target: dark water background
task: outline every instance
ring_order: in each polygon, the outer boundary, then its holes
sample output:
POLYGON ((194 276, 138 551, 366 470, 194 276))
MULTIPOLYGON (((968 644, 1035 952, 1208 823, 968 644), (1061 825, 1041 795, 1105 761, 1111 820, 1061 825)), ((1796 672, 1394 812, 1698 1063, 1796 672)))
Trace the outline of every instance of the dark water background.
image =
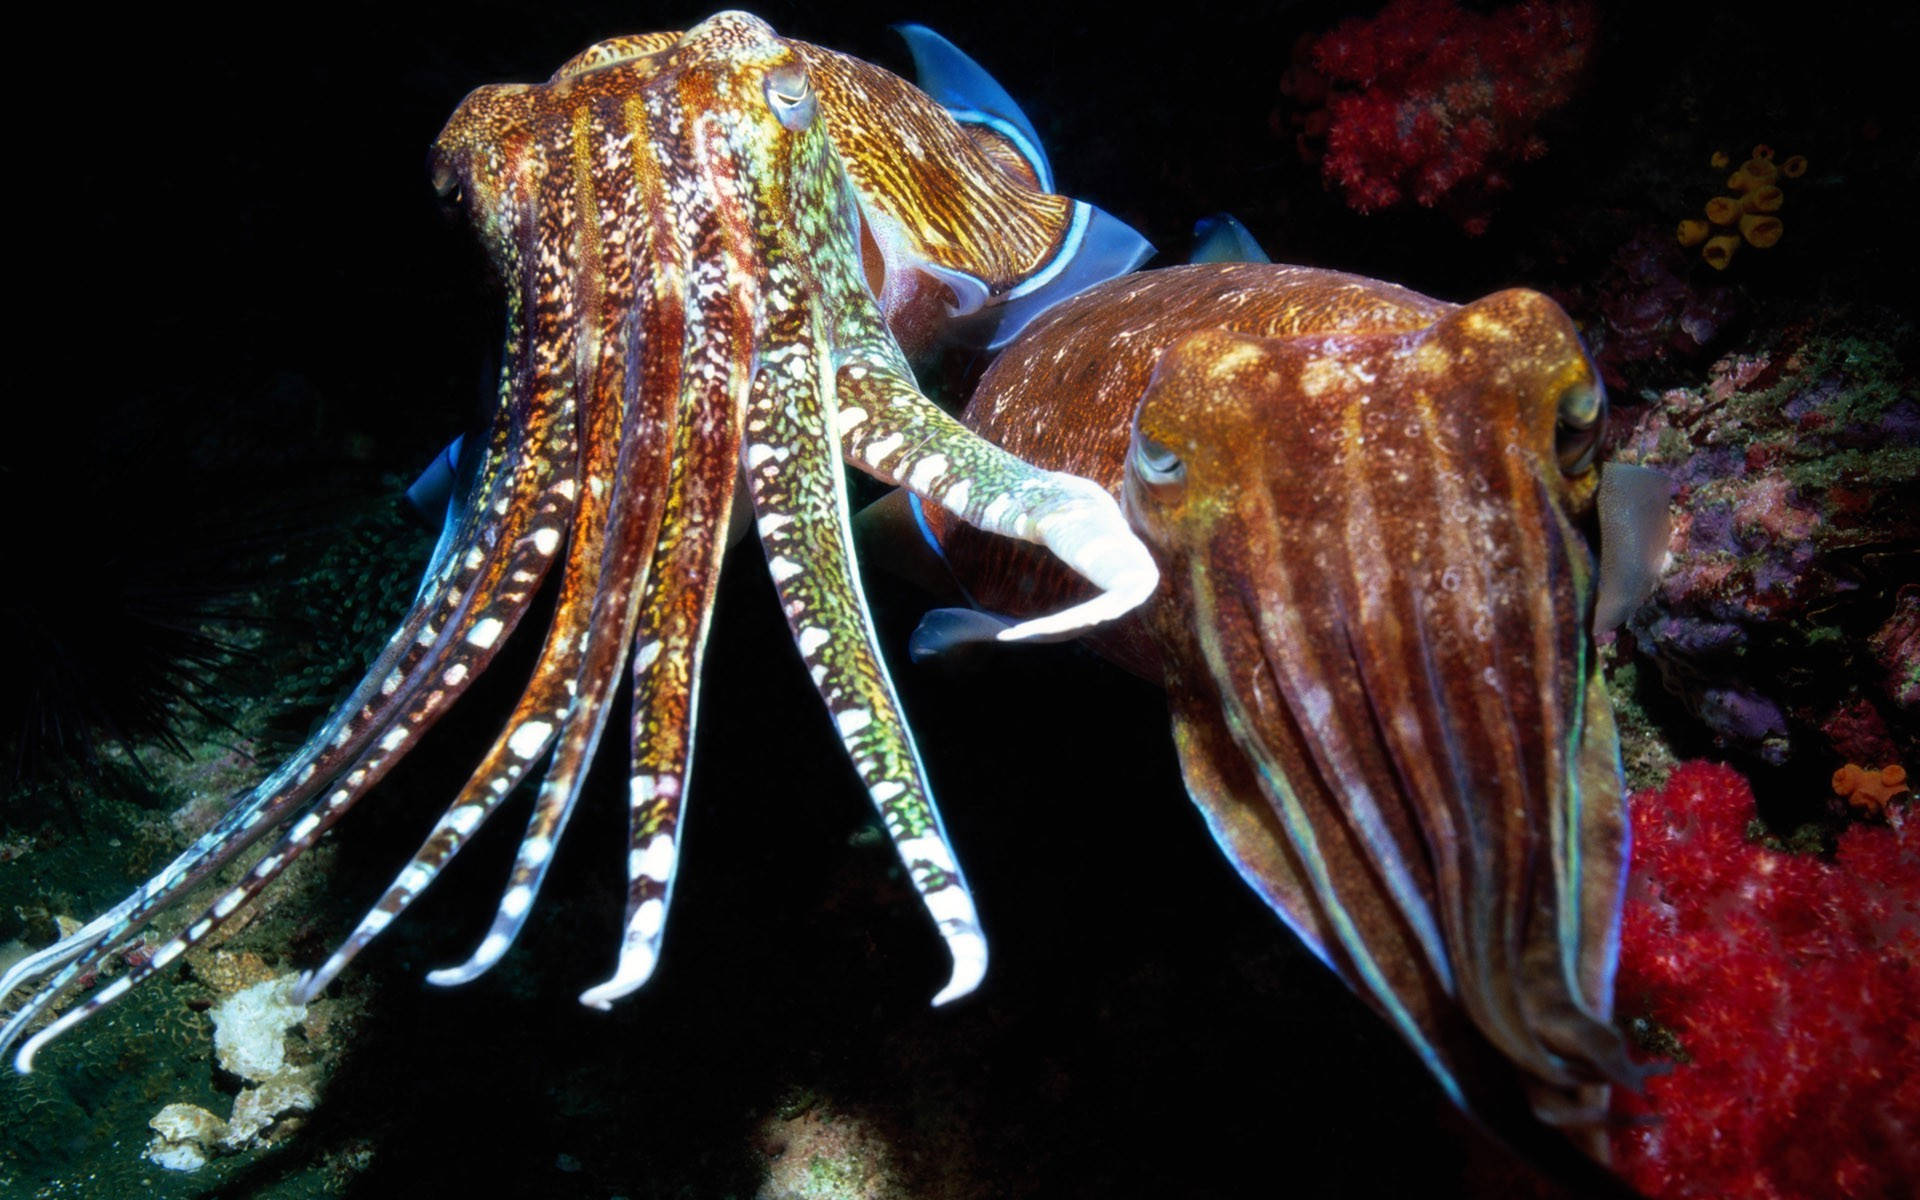
MULTIPOLYGON (((1526 1195, 1498 1151, 1456 1119, 1397 1040, 1297 949, 1219 859, 1182 794, 1158 693, 1071 648, 1043 648, 966 672, 898 671, 906 703, 995 947, 981 995, 947 1012, 924 1007, 945 970, 941 949, 866 828, 865 803, 793 655, 755 548, 732 560, 711 642, 690 823, 666 954, 653 984, 607 1016, 572 1002, 609 965, 619 913, 620 772, 602 763, 520 951, 484 982, 444 993, 419 976, 464 954, 487 915, 513 840, 498 830, 355 966, 383 980, 355 1053, 299 1141, 223 1184, 223 1195, 266 1194, 346 1145, 370 1147, 369 1166, 342 1194, 373 1197, 415 1189, 537 1196, 750 1195, 757 1121, 812 1094, 861 1112, 929 1156, 925 1195, 943 1195, 939 1163, 963 1162, 985 1195, 1056 1197, 1526 1195)), ((60 32, 13 37, 12 393, 0 434, 15 527, 9 586, 58 599, 81 563, 133 541, 198 553, 242 511, 313 528, 431 459, 490 388, 500 306, 468 230, 439 206, 424 176, 425 149, 465 92, 484 82, 540 79, 584 45, 611 34, 686 27, 706 6, 475 4, 434 9, 352 3, 220 17, 154 5, 138 13, 52 12, 60 32)), ((1127 219, 1179 261, 1197 216, 1235 212, 1279 261, 1343 267, 1460 300, 1511 284, 1566 284, 1608 253, 1590 214, 1629 206, 1653 145, 1702 162, 1708 149, 1770 141, 1790 152, 1905 163, 1905 177, 1851 176, 1783 270, 1796 287, 1898 304, 1908 291, 1913 170, 1912 16, 1890 28, 1843 4, 1767 18, 1750 5, 1630 6, 1607 14, 1589 87, 1543 130, 1551 147, 1478 239, 1433 212, 1358 219, 1295 156, 1278 82, 1296 35, 1330 26, 1339 5, 1171 6, 1125 21, 1110 7, 939 3, 760 7, 776 30, 911 72, 888 22, 923 21, 971 52, 1024 104, 1052 155, 1060 188, 1127 219)), ((510 704, 510 685, 493 681, 342 830, 341 910, 357 913, 397 866, 510 704)), ((883 637, 897 651, 924 603, 902 586, 874 582, 883 637)), ((77 1136, 34 1153, 69 1165, 135 1154, 77 1136)), ((200 1186, 152 1172, 169 1196, 200 1186)))

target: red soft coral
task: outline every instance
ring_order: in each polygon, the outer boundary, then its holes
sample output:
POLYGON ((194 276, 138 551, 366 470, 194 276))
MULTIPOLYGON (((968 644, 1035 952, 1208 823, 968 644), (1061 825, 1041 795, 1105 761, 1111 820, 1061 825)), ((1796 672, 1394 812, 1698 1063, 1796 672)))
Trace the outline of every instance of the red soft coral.
POLYGON ((1375 18, 1344 21, 1312 44, 1288 89, 1301 101, 1324 99, 1326 120, 1302 119, 1303 128, 1326 128, 1322 175, 1360 213, 1407 203, 1451 208, 1471 232, 1485 228, 1485 200, 1509 185, 1502 167, 1546 152, 1534 126, 1569 98, 1590 53, 1595 31, 1594 5, 1584 0, 1531 0, 1491 13, 1466 12, 1453 0, 1393 0, 1375 18))
POLYGON ((1663 788, 1633 797, 1633 878, 1623 923, 1616 1005, 1623 1019, 1656 1022, 1676 1037, 1685 1059, 1649 1083, 1644 1097, 1621 1095, 1615 1109, 1624 1122, 1613 1138, 1616 1167, 1637 1187, 1654 1197, 1885 1197, 1911 1195, 1920 1174, 1920 820, 1895 808, 1887 825, 1853 825, 1842 835, 1833 861, 1769 849, 1745 837, 1756 810, 1746 780, 1727 766, 1691 762, 1677 768, 1663 788))

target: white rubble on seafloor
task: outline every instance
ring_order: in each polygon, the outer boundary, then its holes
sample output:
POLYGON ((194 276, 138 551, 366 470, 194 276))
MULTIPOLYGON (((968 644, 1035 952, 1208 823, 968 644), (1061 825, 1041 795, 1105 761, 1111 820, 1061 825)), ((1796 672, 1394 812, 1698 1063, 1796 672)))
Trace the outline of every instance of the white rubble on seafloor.
POLYGON ((216 1057, 223 1068, 248 1082, 235 1099, 231 1116, 224 1120, 193 1104, 169 1104, 148 1123, 157 1133, 144 1154, 165 1169, 184 1171, 199 1169, 211 1156, 248 1149, 284 1114, 311 1111, 317 1099, 315 1069, 287 1063, 285 1031, 305 1019, 306 1006, 292 1003, 289 993, 298 975, 290 973, 249 986, 222 999, 211 1009, 216 1057))

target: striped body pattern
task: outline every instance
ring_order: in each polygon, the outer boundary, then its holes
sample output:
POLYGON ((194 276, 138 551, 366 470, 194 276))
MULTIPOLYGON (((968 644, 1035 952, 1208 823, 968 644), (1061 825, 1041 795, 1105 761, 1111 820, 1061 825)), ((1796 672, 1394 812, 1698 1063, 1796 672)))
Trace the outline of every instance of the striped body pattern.
MULTIPOLYGON (((1514 289, 1462 306, 1339 272, 1263 264, 1205 264, 1127 276, 1085 291, 1038 320, 988 371, 965 414, 968 423, 1025 457, 1092 477, 1114 492, 1157 557, 1163 584, 1139 620, 1108 632, 1114 656, 1166 684, 1187 789, 1238 872, 1333 971, 1396 1028, 1454 1100, 1484 1115, 1533 1113, 1599 1156, 1607 1084, 1638 1081, 1610 1017, 1627 844, 1618 743, 1587 632, 1594 601, 1593 561, 1578 525, 1593 504, 1604 394, 1567 316, 1542 295, 1514 289)), ((1070 595, 1078 584, 1017 546, 997 546, 929 513, 957 579, 981 607, 1014 615, 1070 595)))
POLYGON ((755 16, 728 11, 686 32, 615 38, 580 53, 544 84, 482 86, 453 115, 433 149, 434 186, 464 206, 506 291, 508 328, 498 400, 463 503, 456 504, 414 606, 362 682, 317 735, 148 883, 74 935, 18 963, 0 981, 0 996, 41 981, 0 1032, 25 1071, 39 1046, 171 962, 245 905, 366 793, 487 666, 558 564, 553 616, 531 677, 489 752, 393 884, 329 959, 300 982, 298 998, 312 997, 421 893, 526 776, 543 766, 532 813, 491 927, 467 961, 428 976, 442 985, 470 980, 500 960, 522 927, 576 803, 624 673, 633 684, 626 924, 614 974, 580 998, 602 1009, 644 984, 656 965, 674 878, 695 726, 701 661, 738 481, 742 480, 797 648, 954 961, 936 1004, 971 992, 986 971, 986 943, 872 630, 852 556, 843 461, 914 492, 977 527, 1047 545, 1093 581, 1101 596, 1015 634, 1054 634, 1118 615, 1145 599, 1157 582, 1152 562, 1105 491, 1087 481, 1029 466, 959 425, 921 395, 888 326, 889 298, 924 291, 927 277, 988 305, 1044 274, 1069 241, 1077 204, 998 164, 927 95, 877 67, 777 35, 755 16), (60 1012, 61 1000, 156 914, 260 838, 273 837, 265 856, 143 965, 60 1012))

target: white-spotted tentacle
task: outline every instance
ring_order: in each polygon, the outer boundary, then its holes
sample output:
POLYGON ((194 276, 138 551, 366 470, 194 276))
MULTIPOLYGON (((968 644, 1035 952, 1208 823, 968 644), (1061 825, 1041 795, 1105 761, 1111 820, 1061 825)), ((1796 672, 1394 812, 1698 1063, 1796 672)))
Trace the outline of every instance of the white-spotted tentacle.
MULTIPOLYGON (((531 576, 525 590, 501 597, 477 610, 474 622, 445 629, 424 664, 445 674, 459 673, 458 687, 447 683, 414 696, 414 703, 393 715, 383 736, 366 748, 323 797, 312 799, 274 847, 184 929, 120 979, 88 997, 22 1045, 16 1066, 29 1071, 34 1054, 49 1040, 100 1009, 210 935, 289 867, 391 767, 403 749, 432 724, 471 679, 483 671, 497 650, 499 641, 527 608, 531 591, 552 555, 540 539, 529 537, 507 541, 507 573, 531 576), (456 642, 451 635, 464 630, 456 642)), ((0 1031, 0 1049, 10 1043, 73 982, 102 965, 119 943, 158 909, 184 893, 186 883, 135 908, 48 983, 0 1031)), ((565 521, 563 489, 548 487, 535 507, 535 517, 565 521)))
POLYGON ((725 548, 725 534, 738 470, 735 452, 739 438, 731 398, 713 397, 726 405, 709 404, 710 419, 681 425, 690 434, 683 454, 677 447, 667 510, 676 520, 662 526, 631 635, 633 650, 633 686, 629 818, 628 893, 622 939, 614 975, 580 995, 582 1004, 601 1009, 643 985, 657 963, 696 728, 700 669, 725 548))
MULTIPOLYGON (((578 694, 582 658, 595 635, 594 605, 610 555, 610 515, 635 502, 624 482, 644 468, 622 457, 662 443, 659 393, 635 386, 642 370, 640 335, 649 317, 633 308, 635 261, 648 264, 659 233, 635 222, 635 186, 657 181, 643 159, 649 139, 620 132, 636 124, 644 135, 644 114, 637 103, 594 104, 581 140, 549 148, 549 161, 572 161, 573 170, 545 180, 544 199, 550 209, 569 212, 579 196, 593 196, 593 208, 582 206, 572 228, 572 246, 553 253, 557 261, 576 263, 565 308, 579 313, 585 345, 556 355, 556 372, 574 355, 574 394, 588 398, 577 414, 580 441, 574 511, 566 537, 567 555, 553 618, 531 677, 505 726, 474 773, 394 882, 320 968, 303 976, 293 992, 297 1001, 315 996, 427 888, 552 746, 578 694)), ((522 847, 543 860, 551 851, 551 841, 522 847)), ((658 511, 640 521, 650 542, 658 511)))
MULTIPOLYGON (((594 644, 582 666, 579 691, 536 805, 494 923, 468 962, 428 975, 435 984, 456 984, 472 979, 495 964, 516 939, 551 862, 551 850, 569 819, 606 719, 608 701, 629 648, 652 607, 696 613, 702 630, 711 608, 737 470, 733 454, 753 347, 749 275, 728 240, 724 207, 715 197, 731 188, 732 161, 712 145, 713 132, 704 121, 694 123, 692 155, 711 186, 668 196, 686 262, 681 295, 659 292, 654 298, 661 311, 679 305, 686 330, 679 346, 656 334, 648 342, 641 394, 649 415, 623 438, 637 458, 670 437, 670 451, 642 460, 658 466, 652 490, 636 471, 623 473, 620 484, 634 489, 632 499, 615 499, 614 513, 629 513, 634 526, 619 548, 633 559, 616 569, 610 561, 596 614, 594 644), (663 396, 673 405, 672 415, 651 413, 651 403, 663 396)), ((636 723, 654 715, 655 699, 637 694, 634 705, 636 723)), ((583 1002, 604 1008, 595 989, 582 996, 583 1002)), ((681 144, 669 141, 656 147, 671 156, 681 144)), ((697 675, 697 656, 680 667, 697 675)))
POLYGON ((633 635, 633 690, 629 804, 628 892, 622 938, 613 975, 580 995, 582 1004, 604 1010, 645 983, 659 959, 696 729, 700 669, 726 545, 725 535, 739 472, 740 428, 757 345, 754 315, 764 311, 741 222, 746 211, 737 163, 725 142, 725 131, 703 121, 694 130, 692 153, 709 186, 675 198, 676 224, 690 233, 685 289, 687 344, 681 413, 674 425, 673 476, 633 635))
MULTIPOLYGON (((796 645, 919 896, 938 927, 952 958, 951 976, 932 1002, 942 1004, 974 991, 986 973, 987 946, 972 898, 938 812, 911 734, 882 658, 855 566, 845 482, 833 437, 838 405, 824 319, 797 303, 774 318, 790 327, 767 336, 778 345, 764 354, 748 415, 743 461, 762 542, 796 645)), ((778 265, 770 275, 798 293, 799 283, 778 265)))
MULTIPOLYGON (((237 799, 218 820, 140 888, 74 934, 19 961, 0 977, 0 1002, 31 980, 81 957, 85 960, 42 987, 0 1030, 1 1051, 74 980, 105 961, 113 947, 134 935, 150 918, 285 819, 287 814, 316 795, 345 761, 365 747, 381 719, 399 702, 426 649, 419 636, 435 613, 469 595, 481 568, 467 558, 477 536, 472 520, 462 520, 458 542, 460 553, 448 555, 439 572, 425 583, 418 601, 356 688, 327 721, 288 761, 237 799)), ((488 457, 490 464, 514 438, 510 421, 496 421, 488 457)), ((487 501, 504 494, 509 475, 491 468, 482 473, 487 501)))
POLYGON ((1015 624, 998 633, 1001 641, 1066 639, 1132 611, 1153 595, 1159 572, 1146 548, 1128 526, 1115 500, 1094 482, 1072 475, 1033 467, 980 438, 928 401, 914 386, 903 364, 882 361, 854 361, 840 369, 838 381, 842 402, 838 429, 847 459, 872 475, 903 486, 982 530, 1041 544, 1100 589, 1100 594, 1070 608, 1015 624))
MULTIPOLYGON (((662 421, 652 393, 637 399, 634 412, 650 414, 649 418, 632 420, 622 442, 610 507, 612 530, 607 538, 599 580, 585 632, 585 645, 568 685, 569 702, 559 720, 556 750, 539 792, 491 929, 465 963, 431 972, 426 978, 435 985, 450 986, 470 981, 494 966, 517 938, 552 861, 553 852, 571 816, 606 721, 650 575, 644 567, 662 535, 663 518, 670 514, 684 520, 686 512, 673 513, 672 497, 662 505, 664 458, 658 451, 662 421)), ((697 423, 689 444, 675 444, 673 462, 676 473, 705 449, 697 423)), ((718 500, 722 528, 731 499, 731 476, 718 500)), ((699 488, 701 501, 713 495, 699 488)))
MULTIPOLYGON (((488 438, 488 448, 451 553, 363 682, 300 752, 251 791, 168 867, 123 903, 42 958, 43 968, 68 961, 0 1030, 0 1051, 14 1042, 76 982, 101 967, 119 944, 259 837, 302 812, 279 846, 181 933, 158 949, 147 963, 89 997, 23 1046, 16 1064, 25 1071, 38 1048, 207 936, 278 874, 354 803, 477 676, 524 612, 558 545, 541 531, 563 527, 572 505, 573 418, 570 409, 528 384, 534 369, 524 358, 503 370, 502 395, 488 438)), ((510 306, 509 349, 523 347, 518 306, 510 306)), ((552 316, 535 311, 536 327, 552 316)), ((29 976, 10 979, 9 989, 29 976)))

